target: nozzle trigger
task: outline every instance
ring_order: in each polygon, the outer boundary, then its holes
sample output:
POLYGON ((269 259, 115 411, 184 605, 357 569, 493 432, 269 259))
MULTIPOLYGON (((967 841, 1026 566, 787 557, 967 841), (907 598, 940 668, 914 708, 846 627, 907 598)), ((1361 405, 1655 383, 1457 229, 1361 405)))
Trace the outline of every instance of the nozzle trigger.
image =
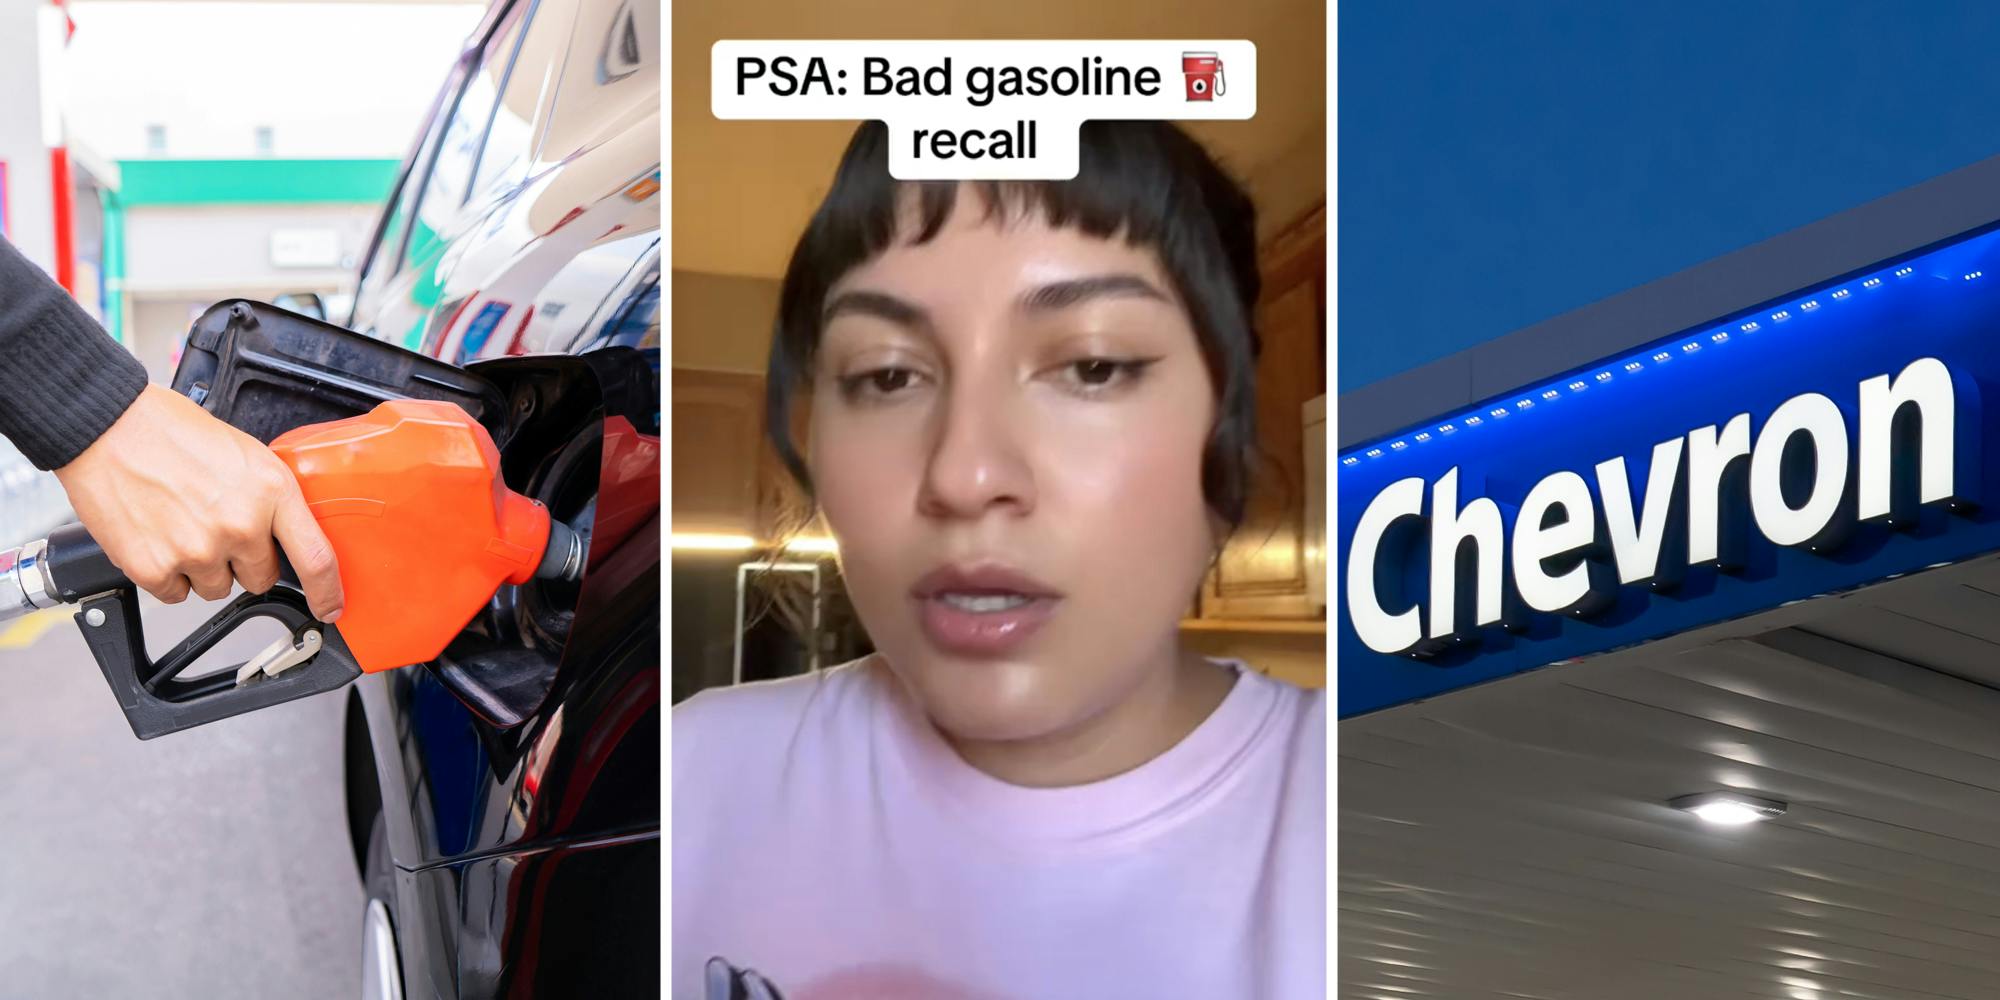
POLYGON ((240 667, 236 677, 236 686, 241 687, 258 676, 275 676, 290 668, 309 661, 320 652, 323 640, 318 630, 310 629, 303 632, 296 644, 290 636, 282 636, 240 667))

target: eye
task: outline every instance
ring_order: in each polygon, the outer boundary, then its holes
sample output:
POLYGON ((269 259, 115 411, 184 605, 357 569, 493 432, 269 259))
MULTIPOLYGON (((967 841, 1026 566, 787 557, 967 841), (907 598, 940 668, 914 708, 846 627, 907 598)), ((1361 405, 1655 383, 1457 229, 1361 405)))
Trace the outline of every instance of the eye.
POLYGON ((905 392, 921 381, 922 375, 914 369, 903 367, 887 366, 841 377, 839 383, 844 395, 850 399, 879 399, 894 396, 905 392))
POLYGON ((1094 359, 1075 363, 1073 367, 1079 381, 1087 385, 1105 385, 1120 373, 1120 366, 1115 362, 1104 359, 1094 359))
POLYGON ((1134 381, 1157 359, 1121 359, 1097 357, 1077 360, 1060 366, 1061 379, 1071 390, 1088 395, 1099 394, 1134 381))
POLYGON ((866 377, 874 390, 883 393, 891 393, 906 388, 914 377, 914 373, 908 369, 888 368, 869 372, 866 377))

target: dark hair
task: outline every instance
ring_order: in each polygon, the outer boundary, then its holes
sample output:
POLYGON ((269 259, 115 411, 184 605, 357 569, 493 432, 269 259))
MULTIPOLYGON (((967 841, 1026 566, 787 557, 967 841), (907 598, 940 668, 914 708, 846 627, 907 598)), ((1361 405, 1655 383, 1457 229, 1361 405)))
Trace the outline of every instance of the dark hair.
MULTIPOLYGON (((1215 392, 1218 413, 1204 452, 1202 477, 1205 502, 1232 528, 1242 523, 1255 451, 1254 386, 1258 342, 1252 319, 1261 284, 1256 259, 1254 206, 1245 192, 1182 129, 1165 122, 1090 122, 1080 128, 1080 170, 1073 181, 975 182, 990 214, 1039 209, 1052 227, 1073 227, 1100 239, 1122 234, 1127 243, 1156 251, 1190 316, 1215 392)), ((888 130, 880 121, 859 125, 843 156, 829 190, 793 251, 784 279, 767 372, 767 435, 786 468, 810 498, 812 480, 790 432, 790 400, 811 378, 827 292, 843 275, 889 247, 907 216, 906 189, 916 191, 916 245, 934 239, 952 212, 961 182, 897 182, 886 170, 888 130)))

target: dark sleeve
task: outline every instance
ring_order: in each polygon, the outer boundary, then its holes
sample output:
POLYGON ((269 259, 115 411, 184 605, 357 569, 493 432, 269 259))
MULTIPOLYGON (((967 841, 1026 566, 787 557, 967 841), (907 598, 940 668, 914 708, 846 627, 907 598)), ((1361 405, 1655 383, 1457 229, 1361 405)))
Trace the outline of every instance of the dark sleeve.
POLYGON ((5 240, 0 238, 0 436, 6 436, 38 469, 59 469, 80 454, 123 414, 147 383, 147 372, 137 359, 114 340, 52 279, 5 240))

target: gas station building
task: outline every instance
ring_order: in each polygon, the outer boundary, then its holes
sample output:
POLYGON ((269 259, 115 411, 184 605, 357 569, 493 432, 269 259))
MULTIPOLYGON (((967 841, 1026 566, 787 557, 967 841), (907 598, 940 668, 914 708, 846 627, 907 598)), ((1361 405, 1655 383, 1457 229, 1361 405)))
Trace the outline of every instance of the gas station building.
POLYGON ((1970 167, 1341 397, 1337 456, 1340 996, 1351 998, 1972 998, 1993 996, 2000 971, 2000 345, 2000 158, 1970 167))

